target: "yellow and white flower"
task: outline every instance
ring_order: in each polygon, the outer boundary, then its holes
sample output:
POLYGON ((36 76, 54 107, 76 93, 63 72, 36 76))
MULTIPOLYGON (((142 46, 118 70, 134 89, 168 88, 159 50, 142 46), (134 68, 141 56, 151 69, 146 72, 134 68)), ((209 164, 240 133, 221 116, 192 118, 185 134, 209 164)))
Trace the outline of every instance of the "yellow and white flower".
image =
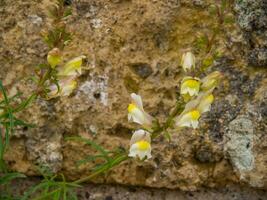
POLYGON ((140 124, 146 127, 150 127, 152 124, 152 120, 153 118, 148 114, 144 111, 141 96, 138 95, 134 93, 131 94, 132 102, 132 103, 128 105, 128 118, 129 122, 131 120, 136 123, 140 124))
POLYGON ((190 71, 190 70, 195 68, 195 57, 193 53, 191 52, 187 52, 182 55, 181 64, 185 72, 190 71))
POLYGON ((69 96, 77 86, 77 82, 71 78, 67 78, 69 79, 63 79, 58 82, 59 89, 56 84, 54 84, 49 87, 50 91, 48 94, 48 97, 49 99, 54 98, 60 96, 69 96))
POLYGON ((201 115, 199 111, 200 110, 194 109, 192 110, 191 110, 187 112, 182 114, 178 119, 177 121, 176 119, 176 126, 181 127, 193 127, 195 129, 198 127, 199 123, 199 121, 198 121, 201 115))
POLYGON ((80 56, 78 57, 77 57, 73 59, 66 63, 63 67, 59 72, 58 75, 61 76, 73 76, 80 75, 82 71, 82 65, 83 59, 87 58, 84 56, 80 56))
POLYGON ((62 59, 62 56, 60 50, 57 48, 55 48, 50 51, 49 52, 47 56, 47 60, 49 64, 52 67, 50 68, 54 68, 61 63, 62 59))
POLYGON ((195 96, 197 96, 199 92, 200 88, 200 80, 197 78, 195 78, 188 76, 186 77, 182 80, 181 87, 181 92, 179 92, 183 95, 189 95, 190 97, 195 96))
POLYGON ((151 142, 150 133, 141 129, 136 131, 135 131, 132 136, 130 143, 129 157, 139 157, 142 161, 142 159, 147 158, 148 159, 152 157, 151 154, 151 142))
POLYGON ((204 93, 200 93, 196 100, 192 100, 186 104, 184 111, 176 118, 176 126, 179 127, 191 127, 195 129, 198 127, 199 123, 199 121, 198 121, 203 113, 206 112, 210 111, 211 107, 212 102, 213 104, 214 98, 214 97, 211 92, 208 92, 204 93))
POLYGON ((219 83, 222 77, 222 76, 221 72, 217 71, 215 71, 211 73, 205 77, 201 80, 201 89, 204 91, 213 90, 219 83))

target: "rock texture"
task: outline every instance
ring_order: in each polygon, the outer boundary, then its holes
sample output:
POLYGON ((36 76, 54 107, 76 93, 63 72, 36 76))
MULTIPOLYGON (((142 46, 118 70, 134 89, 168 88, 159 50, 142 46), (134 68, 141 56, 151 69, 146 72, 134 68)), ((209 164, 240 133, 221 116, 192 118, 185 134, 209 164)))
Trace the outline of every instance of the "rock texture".
POLYGON ((256 0, 258 1, 250 0, 236 0, 236 6, 235 6, 237 14, 237 21, 244 33, 244 37, 246 38, 248 50, 248 61, 250 65, 261 67, 267 67, 267 0, 256 0))
MULTIPOLYGON (((209 6, 214 1, 146 0, 133 1, 129 0, 86 0, 72 2, 74 12, 68 23, 74 34, 74 41, 67 47, 64 55, 67 59, 83 54, 87 56, 86 68, 79 80, 79 86, 72 96, 46 101, 40 99, 29 110, 20 116, 39 126, 35 128, 18 130, 13 137, 9 151, 6 155, 6 160, 12 169, 31 175, 38 175, 35 166, 40 165, 49 167, 53 172, 62 172, 71 180, 83 177, 90 172, 90 166, 76 167, 75 162, 95 152, 88 147, 77 143, 66 141, 65 137, 78 135, 91 139, 109 149, 116 147, 128 148, 132 131, 139 127, 127 122, 127 106, 130 100, 130 92, 137 92, 143 97, 145 110, 163 120, 172 108, 179 92, 179 83, 182 77, 179 61, 183 51, 194 46, 196 35, 208 32, 215 22, 215 18, 210 16, 209 6)), ((220 41, 216 44, 219 49, 228 49, 226 54, 215 62, 211 70, 221 70, 225 78, 216 93, 216 100, 210 113, 201 118, 201 129, 194 131, 187 129, 172 132, 172 141, 168 142, 159 137, 153 144, 153 158, 147 162, 141 163, 135 160, 128 160, 104 176, 98 177, 94 182, 172 188, 179 188, 183 190, 197 190, 200 186, 217 187, 234 183, 260 188, 267 188, 267 172, 266 168, 267 156, 267 88, 266 69, 248 68, 241 60, 247 57, 240 52, 239 46, 241 35, 238 26, 233 24, 226 27, 224 37, 228 38, 227 43, 220 41), (240 61, 235 55, 243 56, 240 61)), ((26 0, 22 2, 12 1, 1 1, 0 14, 0 59, 1 68, 0 75, 11 94, 21 90, 26 96, 34 86, 25 78, 33 74, 34 66, 46 59, 47 48, 38 34, 49 25, 45 10, 51 2, 46 0, 39 2, 26 0)), ((256 43, 262 46, 254 45, 257 38, 266 37, 264 18, 259 18, 257 14, 266 12, 264 0, 257 0, 259 6, 244 3, 249 1, 236 1, 237 19, 242 31, 254 39, 244 43, 248 49, 256 54, 253 61, 258 66, 265 66, 266 60, 257 54, 258 50, 266 48, 265 43, 256 43), (253 19, 246 23, 242 21, 248 13, 253 19), (258 19, 262 19, 261 25, 255 23, 258 19)))
MULTIPOLYGON (((77 195, 80 200, 140 200, 198 200, 203 199, 208 200, 212 200, 216 199, 221 200, 229 199, 242 200, 265 200, 267 192, 260 190, 255 190, 255 189, 242 186, 232 185, 228 185, 223 188, 209 188, 211 189, 204 188, 200 188, 196 191, 184 191, 164 189, 160 189, 136 187, 127 187, 119 185, 109 185, 103 184, 99 185, 93 184, 85 184, 84 187, 77 190, 77 195)), ((11 186, 14 193, 22 193, 25 189, 39 181, 41 181, 36 178, 29 178, 26 180, 19 180, 11 186)))

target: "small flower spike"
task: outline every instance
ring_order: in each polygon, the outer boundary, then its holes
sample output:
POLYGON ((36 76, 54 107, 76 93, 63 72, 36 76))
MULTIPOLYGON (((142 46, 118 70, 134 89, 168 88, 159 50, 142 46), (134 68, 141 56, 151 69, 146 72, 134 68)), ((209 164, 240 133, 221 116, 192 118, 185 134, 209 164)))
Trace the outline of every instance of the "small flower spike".
POLYGON ((131 94, 132 102, 132 103, 128 105, 128 120, 131 121, 131 120, 136 123, 143 125, 145 127, 150 127, 152 124, 152 120, 153 118, 148 114, 144 111, 141 96, 138 95, 134 93, 131 94))
POLYGON ((49 64, 52 67, 50 68, 54 68, 61 63, 62 59, 62 56, 60 50, 57 48, 55 48, 50 51, 49 52, 47 56, 47 60, 49 64))
POLYGON ((146 158, 148 159, 152 157, 151 154, 151 142, 150 133, 141 129, 136 131, 135 131, 132 136, 130 143, 129 157, 139 157, 142 161, 145 157, 146 158))
POLYGON ((215 71, 211 73, 205 77, 201 80, 201 89, 204 91, 214 90, 217 86, 222 78, 222 76, 221 72, 217 71, 215 71))
POLYGON ((195 96, 197 96, 199 92, 200 88, 200 80, 197 78, 195 78, 189 76, 185 77, 182 81, 181 86, 181 94, 184 95, 189 95, 190 97, 195 96))
POLYGON ((81 74, 82 66, 83 59, 87 58, 84 56, 80 56, 78 57, 77 57, 73 59, 66 63, 63 67, 59 72, 58 75, 61 76, 76 76, 81 74))
POLYGON ((48 97, 49 99, 54 98, 60 96, 69 96, 77 86, 77 82, 74 80, 70 78, 66 79, 63 79, 58 82, 59 90, 58 89, 57 85, 54 84, 50 86, 50 92, 48 93, 48 97))
POLYGON ((193 69, 195 69, 195 57, 193 53, 191 52, 187 52, 182 55, 181 64, 183 68, 184 71, 187 72, 193 69))

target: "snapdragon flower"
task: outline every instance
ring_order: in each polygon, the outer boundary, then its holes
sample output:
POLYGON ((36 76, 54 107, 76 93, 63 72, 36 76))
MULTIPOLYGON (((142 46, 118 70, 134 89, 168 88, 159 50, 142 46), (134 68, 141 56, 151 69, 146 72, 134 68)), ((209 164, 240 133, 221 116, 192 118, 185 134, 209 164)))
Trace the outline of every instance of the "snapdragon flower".
POLYGON ((187 112, 182 114, 180 118, 177 120, 176 121, 176 126, 181 127, 193 127, 195 129, 198 127, 199 123, 199 119, 201 114, 200 113, 197 109, 193 109, 187 112))
POLYGON ((190 71, 190 70, 195 68, 195 58, 194 54, 190 52, 187 52, 182 55, 181 64, 185 72, 190 71))
POLYGON ((130 143, 129 157, 139 157, 142 161, 142 159, 147 158, 148 159, 152 157, 151 154, 151 140, 150 133, 145 131, 145 130, 140 129, 140 130, 135 131, 132 136, 130 143))
POLYGON ((58 75, 61 76, 76 76, 81 74, 82 72, 82 65, 83 59, 87 58, 86 57, 82 55, 82 56, 77 57, 71 60, 64 65, 63 68, 60 69, 58 75))
POLYGON ((195 78, 189 76, 185 77, 182 81, 181 86, 181 92, 179 92, 183 95, 189 95, 190 97, 195 96, 197 96, 199 92, 200 88, 200 81, 199 79, 195 77, 195 78))
POLYGON ((210 111, 211 107, 212 102, 213 104, 214 98, 213 94, 209 91, 208 92, 204 92, 200 93, 198 97, 196 99, 192 100, 186 104, 184 111, 175 119, 177 128, 178 127, 191 127, 195 129, 197 128, 199 124, 199 120, 201 116, 204 112, 206 112, 210 111))
POLYGON ((48 97, 49 99, 54 98, 60 96, 69 96, 77 86, 77 82, 71 77, 72 78, 68 78, 60 80, 59 79, 58 86, 55 84, 54 84, 49 87, 50 92, 48 93, 48 97), (59 85, 59 89, 58 87, 59 85))
POLYGON ((128 105, 128 120, 131 121, 131 120, 136 123, 140 124, 147 128, 148 126, 149 128, 152 124, 152 120, 153 118, 148 114, 144 111, 141 96, 138 95, 134 93, 131 94, 132 102, 132 103, 128 105))

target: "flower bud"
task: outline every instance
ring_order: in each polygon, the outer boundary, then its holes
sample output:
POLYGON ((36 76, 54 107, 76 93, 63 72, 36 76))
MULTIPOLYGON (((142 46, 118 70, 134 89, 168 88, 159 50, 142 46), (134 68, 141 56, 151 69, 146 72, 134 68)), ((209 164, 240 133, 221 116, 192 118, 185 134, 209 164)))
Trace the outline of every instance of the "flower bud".
POLYGON ((222 75, 219 71, 215 71, 211 73, 205 77, 201 80, 202 83, 201 88, 203 91, 207 91, 212 90, 218 85, 222 77, 222 75))
POLYGON ((183 54, 182 57, 181 64, 185 72, 189 71, 195 68, 195 58, 194 54, 190 52, 187 52, 183 54))
POLYGON ((60 65, 61 59, 62 61, 62 56, 60 50, 57 48, 52 49, 50 52, 49 52, 47 56, 47 60, 49 64, 52 68, 55 68, 59 63, 60 65))

